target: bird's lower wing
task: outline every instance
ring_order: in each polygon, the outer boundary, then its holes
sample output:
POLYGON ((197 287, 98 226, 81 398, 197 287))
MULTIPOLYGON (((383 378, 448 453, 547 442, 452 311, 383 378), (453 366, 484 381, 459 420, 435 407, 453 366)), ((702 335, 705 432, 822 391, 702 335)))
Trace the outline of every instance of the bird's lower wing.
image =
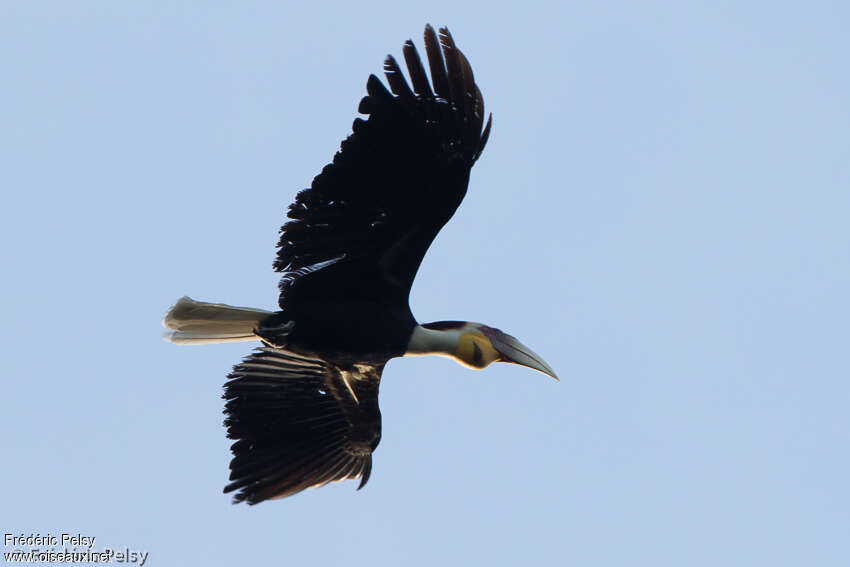
POLYGON ((323 361, 272 348, 257 349, 233 369, 225 386, 225 422, 229 438, 233 439, 230 482, 224 492, 237 491, 233 501, 254 504, 267 499, 285 497, 309 488, 347 479, 361 478, 360 487, 366 484, 371 471, 371 454, 380 440, 381 419, 377 401, 379 380, 383 367, 358 365, 356 371, 346 371, 323 361))

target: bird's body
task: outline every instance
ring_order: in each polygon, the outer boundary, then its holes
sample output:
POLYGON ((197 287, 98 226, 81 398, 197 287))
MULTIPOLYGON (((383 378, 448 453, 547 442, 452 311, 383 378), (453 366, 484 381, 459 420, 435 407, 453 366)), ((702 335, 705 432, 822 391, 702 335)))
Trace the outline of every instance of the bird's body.
POLYGON ((494 361, 515 362, 555 376, 545 362, 511 336, 483 324, 452 321, 418 325, 407 303, 412 283, 424 255, 437 233, 455 212, 466 192, 471 168, 482 152, 490 131, 490 121, 484 124, 483 100, 468 63, 444 28, 438 36, 429 25, 424 32, 431 82, 411 41, 404 45, 404 54, 412 84, 412 91, 391 55, 384 63, 391 94, 373 74, 358 109, 370 118, 354 120, 353 133, 342 143, 341 150, 288 209, 288 222, 282 227, 275 269, 284 273, 280 284, 279 311, 274 312, 180 299, 165 318, 172 342, 190 344, 261 339, 263 346, 234 368, 225 387, 228 435, 234 439, 230 490, 238 491, 234 500, 254 503, 345 478, 361 478, 361 487, 369 479, 372 452, 380 441, 379 382, 386 361, 403 355, 443 354, 473 368, 482 368, 494 361))
POLYGON ((304 308, 277 312, 261 322, 257 332, 271 344, 284 346, 288 349, 309 356, 319 356, 338 365, 348 365, 360 362, 384 363, 391 358, 403 356, 416 323, 409 309, 396 309, 379 300, 351 302, 306 304, 304 308), (286 328, 291 324, 291 331, 286 328))

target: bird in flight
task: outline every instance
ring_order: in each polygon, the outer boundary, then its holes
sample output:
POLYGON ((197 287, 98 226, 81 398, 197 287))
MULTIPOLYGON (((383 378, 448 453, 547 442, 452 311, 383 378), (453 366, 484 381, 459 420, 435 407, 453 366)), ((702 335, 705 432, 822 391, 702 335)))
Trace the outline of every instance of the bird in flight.
POLYGON ((418 325, 407 302, 414 277, 431 242, 456 210, 465 195, 472 166, 480 156, 490 133, 491 117, 484 124, 484 103, 468 62, 445 27, 437 34, 429 24, 423 33, 431 81, 412 41, 402 47, 412 89, 392 55, 385 59, 384 70, 390 91, 372 74, 358 111, 369 119, 355 118, 351 133, 332 160, 296 198, 281 229, 274 269, 282 274, 277 312, 180 299, 165 316, 166 339, 178 345, 260 340, 262 345, 233 368, 224 387, 227 436, 233 440, 230 480, 223 492, 235 492, 234 501, 254 504, 342 480, 360 478, 359 489, 367 483, 372 469, 372 454, 381 438, 381 417, 378 404, 379 383, 387 360, 406 355, 441 355, 478 370, 494 362, 516 363, 558 378, 544 360, 512 336, 485 324, 451 320, 418 325))

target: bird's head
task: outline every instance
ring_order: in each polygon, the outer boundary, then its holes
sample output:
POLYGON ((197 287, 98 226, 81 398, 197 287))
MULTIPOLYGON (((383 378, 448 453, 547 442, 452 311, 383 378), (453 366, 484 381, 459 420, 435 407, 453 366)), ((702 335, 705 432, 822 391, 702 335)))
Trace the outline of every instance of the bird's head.
POLYGON ((475 369, 483 369, 493 362, 504 362, 522 365, 541 372, 557 380, 559 380, 553 369, 538 355, 512 336, 498 329, 474 322, 443 321, 416 326, 410 341, 406 355, 436 354, 450 357, 462 365, 475 369))

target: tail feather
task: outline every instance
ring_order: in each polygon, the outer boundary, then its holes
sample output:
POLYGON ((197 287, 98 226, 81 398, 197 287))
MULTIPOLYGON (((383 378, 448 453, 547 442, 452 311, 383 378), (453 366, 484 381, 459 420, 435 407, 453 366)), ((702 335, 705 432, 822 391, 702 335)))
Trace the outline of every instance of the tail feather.
POLYGON ((228 342, 260 340, 254 333, 260 322, 272 313, 270 311, 212 303, 200 302, 184 296, 174 304, 163 319, 163 325, 172 331, 165 334, 165 340, 178 344, 191 344, 195 345, 228 342))

